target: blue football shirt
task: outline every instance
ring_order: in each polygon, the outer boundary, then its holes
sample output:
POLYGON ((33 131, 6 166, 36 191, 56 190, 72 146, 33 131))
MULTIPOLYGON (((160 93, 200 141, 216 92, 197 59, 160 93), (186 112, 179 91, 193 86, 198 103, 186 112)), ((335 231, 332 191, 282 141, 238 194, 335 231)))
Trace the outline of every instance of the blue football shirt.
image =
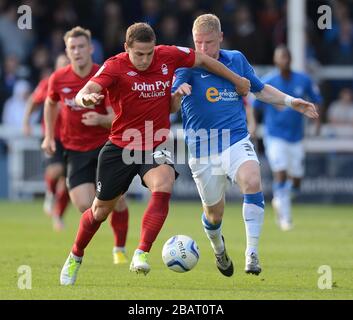
MULTIPOLYGON (((233 144, 248 136, 246 120, 246 114, 242 97, 237 94, 234 85, 226 79, 217 76, 201 68, 181 68, 176 71, 172 91, 174 92, 182 83, 186 82, 192 86, 192 91, 191 95, 182 97, 181 107, 183 126, 185 139, 188 146, 189 152, 193 157, 201 157, 221 152, 233 144)), ((251 92, 258 92, 262 90, 264 86, 262 82, 256 75, 252 67, 241 52, 237 51, 224 50, 220 50, 219 61, 233 71, 242 76, 247 78, 251 83, 251 92)))
MULTIPOLYGON (((297 142, 303 139, 304 135, 304 115, 298 112, 289 107, 285 107, 283 111, 272 105, 256 100, 253 106, 256 108, 261 108, 264 113, 264 134, 283 139, 289 142, 297 142)), ((289 79, 284 79, 278 70, 263 77, 262 80, 265 84, 269 84, 283 92, 297 98, 301 98, 306 99, 314 103, 320 103, 322 100, 318 87, 313 82, 307 74, 296 72, 291 72, 289 79)))

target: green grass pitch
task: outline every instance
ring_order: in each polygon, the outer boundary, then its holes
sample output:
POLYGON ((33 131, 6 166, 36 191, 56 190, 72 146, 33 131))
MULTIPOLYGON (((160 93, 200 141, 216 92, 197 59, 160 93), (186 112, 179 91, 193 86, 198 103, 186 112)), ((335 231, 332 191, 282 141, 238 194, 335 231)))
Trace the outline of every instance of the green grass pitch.
MULTIPOLYGON (((260 260, 264 271, 258 276, 244 274, 245 234, 240 204, 227 204, 224 219, 223 229, 228 251, 235 265, 235 274, 230 278, 223 277, 216 268, 213 253, 201 226, 200 218, 201 208, 199 203, 171 202, 169 215, 164 226, 151 251, 149 260, 152 268, 147 276, 139 275, 129 272, 128 265, 113 265, 111 252, 113 244, 113 236, 108 222, 104 223, 88 247, 75 287, 60 287, 59 282, 60 270, 68 254, 74 239, 79 219, 77 211, 71 206, 65 217, 66 229, 60 233, 52 232, 50 219, 43 214, 41 201, 20 203, 0 202, 0 299, 75 299, 170 300, 190 299, 196 300, 281 299, 353 299, 353 231, 352 206, 308 205, 295 205, 293 212, 295 228, 289 232, 281 232, 275 224, 271 206, 267 205, 265 221, 260 244, 260 260), (200 259, 196 267, 190 272, 181 274, 168 270, 163 264, 161 257, 162 246, 167 239, 176 234, 186 234, 195 239, 200 249, 200 259), (31 289, 18 289, 18 281, 21 276, 17 269, 22 265, 30 266, 32 274, 31 289), (332 273, 332 289, 319 289, 318 283, 327 283, 321 277, 329 276, 328 272, 318 273, 321 265, 328 265, 332 273)), ((146 204, 129 201, 130 223, 127 246, 129 258, 137 245, 139 236, 141 217, 146 204)))

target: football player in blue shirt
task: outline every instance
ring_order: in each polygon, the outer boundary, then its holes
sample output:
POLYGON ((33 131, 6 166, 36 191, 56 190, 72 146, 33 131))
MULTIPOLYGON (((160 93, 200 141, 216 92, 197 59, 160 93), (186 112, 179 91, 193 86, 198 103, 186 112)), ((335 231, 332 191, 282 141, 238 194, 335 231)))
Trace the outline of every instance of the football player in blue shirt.
MULTIPOLYGON (((304 118, 302 114, 288 107, 282 110, 270 103, 265 103, 256 99, 254 103, 254 109, 263 109, 264 123, 264 140, 265 152, 269 162, 273 175, 273 197, 272 204, 277 216, 278 223, 283 232, 292 229, 291 201, 291 194, 299 193, 300 182, 304 172, 304 149, 303 145, 304 129, 304 118)), ((318 87, 307 74, 292 71, 290 66, 291 62, 291 55, 289 50, 285 45, 280 45, 275 49, 274 56, 274 60, 277 70, 263 77, 263 82, 276 88, 287 94, 297 97, 303 98, 307 98, 314 103, 319 104, 322 99, 318 87)), ((318 126, 318 122, 314 125, 318 126)))
MULTIPOLYGON (((173 86, 173 94, 171 104, 171 112, 178 111, 181 103, 184 133, 189 152, 189 164, 203 204, 202 224, 216 256, 216 264, 220 272, 226 276, 231 276, 233 272, 233 264, 226 251, 221 230, 222 220, 224 209, 224 197, 227 181, 237 182, 244 196, 243 215, 246 230, 247 244, 245 255, 245 272, 258 275, 261 271, 258 255, 258 243, 264 216, 264 200, 261 184, 259 163, 247 130, 245 110, 242 97, 237 94, 231 83, 200 68, 190 69, 177 69, 173 86)), ((200 15, 194 22, 193 29, 193 38, 196 50, 217 59, 229 68, 250 81, 252 92, 263 101, 280 105, 287 105, 313 118, 318 116, 314 105, 301 99, 296 99, 281 92, 269 85, 264 85, 255 74, 253 69, 241 52, 237 51, 221 50, 220 45, 223 39, 223 35, 218 17, 212 14, 200 15)))

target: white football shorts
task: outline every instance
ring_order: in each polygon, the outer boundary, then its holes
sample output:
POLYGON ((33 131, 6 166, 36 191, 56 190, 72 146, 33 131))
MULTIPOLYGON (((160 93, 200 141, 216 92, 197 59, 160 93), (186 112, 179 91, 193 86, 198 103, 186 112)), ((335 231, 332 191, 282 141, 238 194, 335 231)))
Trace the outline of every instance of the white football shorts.
POLYGON ((271 136, 266 136, 264 139, 265 152, 271 168, 272 172, 287 171, 288 175, 295 178, 299 178, 303 177, 304 173, 304 157, 305 159, 304 147, 302 141, 291 143, 283 139, 271 136))
POLYGON ((253 160, 259 163, 254 147, 248 136, 234 144, 220 154, 212 155, 208 157, 195 158, 193 157, 189 158, 189 165, 201 199, 203 204, 207 206, 212 206, 218 203, 223 197, 225 193, 227 185, 227 181, 236 182, 236 175, 239 168, 245 161, 253 160))

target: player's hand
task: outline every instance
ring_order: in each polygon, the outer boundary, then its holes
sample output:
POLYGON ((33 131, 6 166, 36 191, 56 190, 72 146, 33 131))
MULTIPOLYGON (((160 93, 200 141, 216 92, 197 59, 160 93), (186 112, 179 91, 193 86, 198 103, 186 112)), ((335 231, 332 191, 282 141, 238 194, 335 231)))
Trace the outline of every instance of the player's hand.
POLYGON ((249 93, 251 85, 249 80, 243 77, 242 76, 236 85, 236 91, 239 95, 244 96, 245 96, 249 93))
POLYGON ((174 95, 184 96, 185 95, 190 95, 192 91, 192 86, 187 83, 182 83, 174 93, 174 95))
POLYGON ((44 152, 49 155, 53 155, 54 154, 56 150, 56 146, 55 141, 54 139, 50 139, 46 137, 45 137, 42 143, 41 147, 44 152))
POLYGON ((104 99, 104 95, 97 93, 88 93, 90 94, 85 94, 81 97, 83 98, 82 101, 85 107, 88 108, 94 109, 94 106, 100 104, 103 99, 104 99))
POLYGON ((320 116, 319 115, 314 104, 306 101, 302 99, 298 98, 294 98, 291 103, 294 110, 298 111, 299 112, 312 119, 316 119, 320 116))
POLYGON ((101 117, 102 115, 94 111, 91 111, 84 113, 82 116, 81 122, 85 125, 88 126, 96 126, 100 125, 101 121, 101 117))

